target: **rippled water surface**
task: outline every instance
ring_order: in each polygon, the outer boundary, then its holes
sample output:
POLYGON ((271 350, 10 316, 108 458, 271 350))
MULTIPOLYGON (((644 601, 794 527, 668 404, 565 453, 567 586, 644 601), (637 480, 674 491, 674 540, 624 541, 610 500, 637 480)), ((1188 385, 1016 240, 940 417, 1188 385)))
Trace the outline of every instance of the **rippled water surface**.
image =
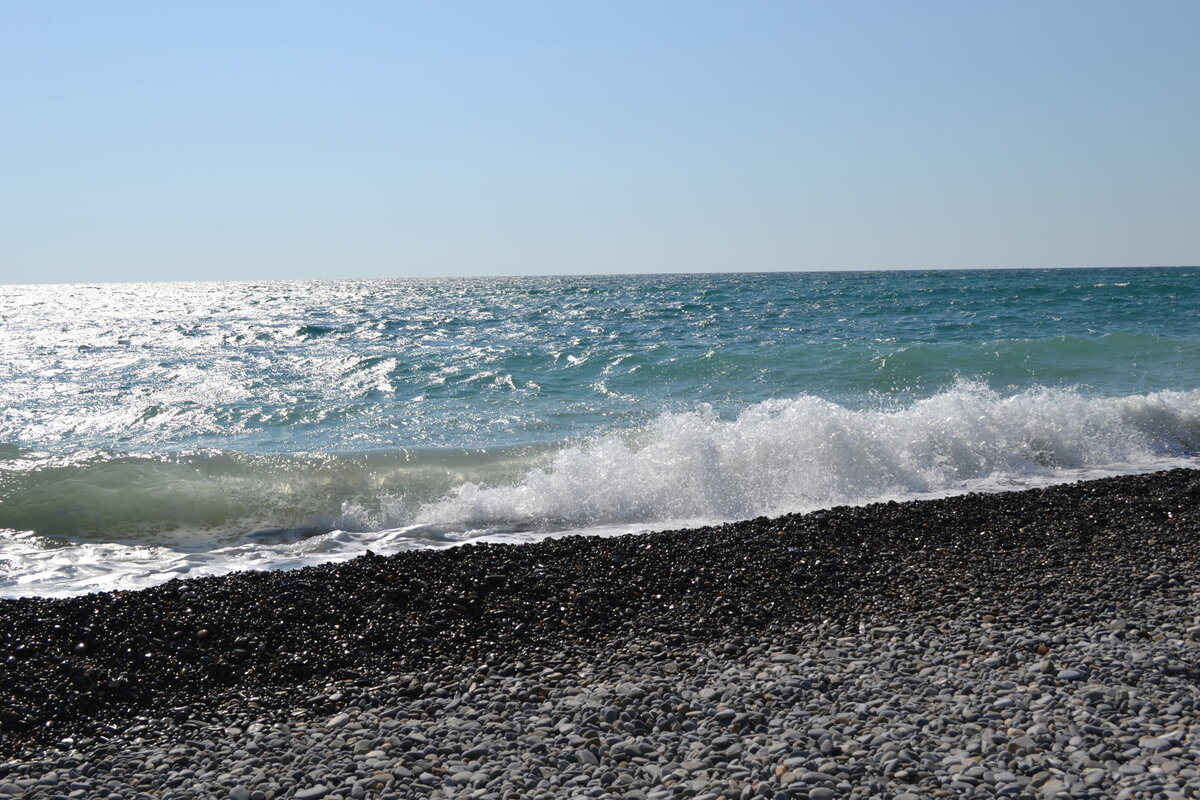
POLYGON ((1200 269, 1158 269, 756 274, 453 280, 30 286, 0 288, 0 293, 0 591, 56 593, 153 582, 171 574, 292 565, 374 549, 437 545, 480 536, 516 540, 562 531, 614 532, 863 501, 1013 485, 1191 461, 1200 447, 1200 269))

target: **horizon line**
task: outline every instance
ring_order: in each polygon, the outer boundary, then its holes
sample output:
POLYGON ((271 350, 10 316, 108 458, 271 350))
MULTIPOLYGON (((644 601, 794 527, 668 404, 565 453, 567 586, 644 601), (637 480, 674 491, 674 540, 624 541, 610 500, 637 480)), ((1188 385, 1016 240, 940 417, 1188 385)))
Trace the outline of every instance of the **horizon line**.
POLYGON ((1008 271, 1025 271, 1038 272, 1064 270, 1169 269, 1200 269, 1200 264, 1145 264, 1140 265, 1086 265, 1014 267, 894 267, 828 269, 822 268, 640 272, 552 273, 503 274, 428 275, 381 277, 357 277, 353 276, 331 277, 207 279, 92 280, 80 281, 10 282, 0 278, 0 285, 14 287, 167 284, 198 284, 219 283, 242 284, 353 281, 358 282, 417 281, 494 280, 629 277, 731 275, 808 274, 904 273, 1008 271))

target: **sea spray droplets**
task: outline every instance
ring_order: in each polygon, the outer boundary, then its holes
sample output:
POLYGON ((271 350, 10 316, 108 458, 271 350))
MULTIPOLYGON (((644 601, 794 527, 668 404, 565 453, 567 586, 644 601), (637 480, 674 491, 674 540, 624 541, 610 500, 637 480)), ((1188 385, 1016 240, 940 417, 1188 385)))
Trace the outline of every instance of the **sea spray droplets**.
POLYGON ((1123 398, 1089 398, 1069 389, 1032 389, 1007 398, 977 383, 960 382, 957 386, 906 408, 890 411, 856 411, 813 397, 768 401, 749 408, 733 420, 724 420, 711 410, 663 415, 642 431, 610 435, 560 452, 549 467, 531 471, 516 486, 463 485, 448 499, 422 508, 420 521, 469 525, 519 521, 534 525, 571 526, 678 519, 733 519, 887 497, 960 489, 969 482, 1044 478, 1079 470, 1154 463, 1194 455, 1200 440, 1200 390, 1123 398))

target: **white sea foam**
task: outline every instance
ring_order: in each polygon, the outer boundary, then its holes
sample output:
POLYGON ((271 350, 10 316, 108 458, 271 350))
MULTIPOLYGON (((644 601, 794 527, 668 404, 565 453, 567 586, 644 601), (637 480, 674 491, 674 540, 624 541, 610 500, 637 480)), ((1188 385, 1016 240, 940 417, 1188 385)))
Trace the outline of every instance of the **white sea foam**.
POLYGON ((1167 392, 1119 398, 1090 398, 1071 390, 1038 388, 1005 397, 977 383, 963 382, 949 390, 898 410, 856 411, 813 397, 769 401, 750 407, 734 420, 723 420, 710 410, 662 415, 644 430, 611 435, 561 451, 550 466, 529 471, 517 485, 487 486, 465 482, 448 497, 421 507, 418 522, 483 526, 501 522, 553 527, 616 524, 671 519, 733 519, 895 496, 910 496, 961 490, 974 483, 1043 481, 1098 469, 1136 469, 1194 455, 1200 447, 1200 392, 1167 392))
MULTIPOLYGON (((0 535, 0 596, 59 595, 151 585, 176 576, 225 573, 233 570, 288 568, 354 557, 369 549, 383 553, 405 549, 446 547, 468 540, 523 542, 566 533, 612 534, 728 520, 879 500, 941 496, 969 490, 998 490, 1195 463, 1200 447, 1200 390, 1104 398, 1066 389, 1034 388, 1004 396, 977 383, 962 383, 901 409, 854 410, 810 396, 756 403, 731 420, 707 408, 661 415, 649 425, 563 446, 555 453, 460 454, 415 460, 329 459, 289 463, 228 461, 168 463, 174 492, 187 475, 204 486, 188 488, 189 496, 204 497, 235 484, 240 494, 219 537, 205 536, 210 520, 188 528, 187 504, 172 504, 174 534, 145 533, 135 524, 119 542, 99 536, 42 535, 16 530, 0 535), (294 518, 320 522, 316 532, 297 525, 232 534, 229 529, 246 502, 273 509, 291 497, 315 497, 331 507, 294 518)), ((79 482, 113 483, 114 468, 102 463, 95 471, 58 477, 64 491, 80 492, 79 482)), ((54 492, 36 483, 24 501, 39 508, 53 500, 54 492)), ((148 460, 119 468, 149 471, 148 460)), ((169 502, 142 494, 140 503, 169 502)), ((83 495, 99 497, 104 492, 92 486, 83 495)))

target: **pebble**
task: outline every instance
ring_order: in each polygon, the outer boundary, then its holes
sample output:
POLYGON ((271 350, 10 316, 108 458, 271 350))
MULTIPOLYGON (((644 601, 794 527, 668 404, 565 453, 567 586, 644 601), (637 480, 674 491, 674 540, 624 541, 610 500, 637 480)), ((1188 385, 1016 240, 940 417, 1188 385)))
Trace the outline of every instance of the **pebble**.
POLYGON ((377 557, 266 578, 243 576, 177 582, 143 592, 0 604, 9 626, 0 640, 1 798, 227 798, 231 800, 455 798, 715 798, 1177 797, 1200 796, 1200 704, 1193 665, 1200 663, 1200 640, 1180 634, 1200 626, 1200 473, 1180 470, 1024 492, 844 509, 695 531, 529 545, 458 548, 414 557, 377 557), (260 619, 260 600, 282 610, 260 619))

